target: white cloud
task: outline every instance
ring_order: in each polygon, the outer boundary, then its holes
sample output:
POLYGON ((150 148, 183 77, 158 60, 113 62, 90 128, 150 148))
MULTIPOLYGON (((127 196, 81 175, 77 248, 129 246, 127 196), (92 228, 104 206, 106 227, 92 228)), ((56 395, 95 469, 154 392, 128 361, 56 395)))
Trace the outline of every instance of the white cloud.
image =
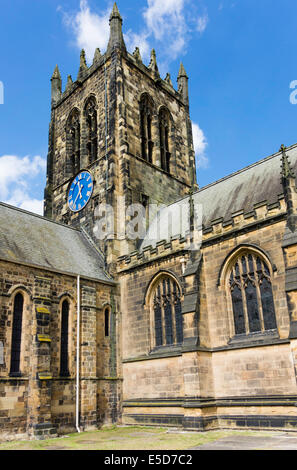
POLYGON ((143 15, 145 19, 148 30, 152 32, 157 40, 161 40, 169 34, 182 35, 184 30, 186 29, 185 19, 183 13, 185 0, 148 0, 148 8, 145 10, 143 15))
MULTIPOLYGON (((191 9, 191 5, 195 5, 194 0, 147 0, 147 5, 143 11, 142 16, 144 23, 141 27, 141 33, 136 33, 130 30, 124 34, 125 39, 128 50, 132 53, 137 45, 144 60, 149 59, 151 47, 149 40, 156 40, 159 44, 159 51, 166 57, 165 61, 176 59, 179 55, 184 53, 190 36, 193 32, 191 25, 195 24, 194 29, 202 34, 207 26, 208 20, 207 14, 200 16, 191 9)), ((87 0, 80 0, 80 10, 74 14, 63 11, 62 7, 58 7, 63 14, 63 18, 65 23, 70 29, 74 35, 74 43, 80 49, 85 49, 88 62, 92 61, 95 49, 99 47, 104 53, 108 44, 109 34, 109 17, 112 6, 110 4, 107 10, 99 14, 91 11, 87 0)))
POLYGON ((148 41, 149 34, 145 31, 139 34, 135 33, 131 30, 130 30, 125 34, 124 35, 124 39, 128 50, 132 52, 135 50, 135 47, 139 47, 140 53, 142 57, 142 59, 144 59, 148 60, 150 57, 150 52, 151 50, 150 45, 148 41))
POLYGON ((18 191, 14 191, 9 199, 5 201, 4 202, 10 205, 15 206, 28 211, 31 212, 41 215, 43 215, 43 211, 44 201, 42 200, 35 199, 30 197, 27 192, 23 192, 19 190, 18 191))
POLYGON ((207 168, 209 163, 207 155, 205 153, 208 144, 205 136, 204 133, 198 124, 193 122, 192 125, 193 136, 194 150, 195 148, 196 164, 197 168, 207 168))
POLYGON ((207 26, 208 22, 208 16, 209 15, 205 14, 202 16, 198 17, 197 24, 197 30, 201 35, 204 32, 207 26))
POLYGON ((75 14, 71 14, 64 11, 59 7, 63 14, 64 23, 74 32, 76 46, 80 49, 85 49, 87 61, 92 62, 95 50, 98 46, 103 51, 107 47, 109 36, 109 24, 110 8, 100 15, 90 11, 89 5, 87 0, 80 0, 80 10, 75 14))
POLYGON ((29 196, 29 191, 30 183, 41 174, 44 174, 46 167, 46 160, 38 156, 31 158, 27 156, 22 158, 14 155, 4 155, 0 157, 0 200, 9 204, 37 213, 42 214, 43 200, 38 200, 29 196))
POLYGON ((201 35, 206 28, 208 21, 208 17, 206 13, 202 16, 197 15, 191 5, 195 3, 190 0, 147 0, 148 7, 143 14, 148 32, 157 40, 163 43, 164 48, 171 60, 175 59, 181 54, 185 52, 188 41, 192 32, 190 24, 197 22, 197 30, 201 35))

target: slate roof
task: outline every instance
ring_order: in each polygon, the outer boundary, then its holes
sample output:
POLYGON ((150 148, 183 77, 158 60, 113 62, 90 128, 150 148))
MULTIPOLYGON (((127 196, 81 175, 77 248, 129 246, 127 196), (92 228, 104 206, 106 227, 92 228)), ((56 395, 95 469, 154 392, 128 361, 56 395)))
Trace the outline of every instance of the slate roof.
MULTIPOLYGON (((231 219, 232 214, 241 211, 248 213, 254 209, 254 205, 266 201, 269 205, 279 201, 279 196, 283 196, 283 190, 281 182, 281 153, 278 152, 232 174, 202 188, 193 195, 195 203, 199 206, 202 211, 202 224, 204 229, 209 228, 214 220, 219 219, 226 221, 231 219)), ((179 212, 178 207, 182 206, 187 213, 189 205, 189 197, 186 197, 163 209, 159 213, 159 221, 155 218, 150 227, 147 234, 140 247, 140 250, 149 245, 154 246, 158 241, 171 239, 166 234, 165 228, 167 215, 169 210, 179 212), (160 224, 160 220, 165 220, 164 225, 160 224), (161 225, 161 230, 156 228, 158 224, 161 225), (154 236, 158 233, 157 237, 154 236)), ((286 152, 291 166, 296 176, 297 174, 297 144, 287 148, 286 152)), ((184 235, 187 229, 187 214, 186 212, 180 227, 178 223, 173 224, 171 236, 184 235)))
POLYGON ((103 269, 103 258, 82 231, 67 226, 50 220, 41 216, 1 203, 0 204, 0 259, 33 266, 39 267, 53 271, 67 273, 106 282, 112 282, 103 269))

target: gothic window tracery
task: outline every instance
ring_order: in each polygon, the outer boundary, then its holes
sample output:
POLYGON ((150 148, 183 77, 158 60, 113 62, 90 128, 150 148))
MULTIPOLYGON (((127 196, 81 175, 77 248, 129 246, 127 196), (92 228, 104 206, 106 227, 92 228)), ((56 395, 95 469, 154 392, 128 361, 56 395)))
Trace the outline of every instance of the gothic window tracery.
POLYGON ((152 138, 152 130, 153 108, 153 104, 148 94, 144 94, 141 99, 140 104, 140 110, 141 144, 141 155, 143 159, 148 161, 149 163, 153 163, 153 150, 154 144, 152 138))
POLYGON ((165 171, 169 173, 170 171, 170 163, 171 155, 169 145, 170 120, 168 109, 162 108, 159 114, 159 130, 160 144, 160 148, 161 168, 165 171))
POLYGON ((67 138, 67 152, 68 154, 67 169, 70 174, 69 176, 72 176, 79 172, 80 168, 80 117, 79 112, 76 108, 69 116, 66 128, 67 138))
POLYGON ((233 264, 229 277, 229 289, 231 294, 233 314, 235 335, 247 334, 277 329, 276 321, 273 297, 270 271, 265 261, 256 253, 245 252, 239 256, 233 264))
POLYGON ((164 275, 154 287, 152 296, 153 300, 153 306, 154 342, 156 347, 168 345, 179 344, 183 342, 183 323, 181 307, 181 291, 176 281, 170 276, 164 275))
POLYGON ((88 101, 85 107, 86 131, 87 137, 87 141, 86 145, 87 149, 88 164, 90 164, 97 160, 98 148, 98 137, 97 118, 97 114, 96 101, 94 97, 91 97, 88 101))

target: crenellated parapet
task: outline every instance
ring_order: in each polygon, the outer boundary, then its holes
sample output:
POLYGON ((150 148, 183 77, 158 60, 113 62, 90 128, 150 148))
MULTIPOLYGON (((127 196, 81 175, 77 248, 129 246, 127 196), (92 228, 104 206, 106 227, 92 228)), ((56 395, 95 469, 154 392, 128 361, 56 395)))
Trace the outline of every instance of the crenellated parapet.
POLYGON ((260 225, 271 224, 280 220, 285 220, 286 214, 286 206, 284 196, 280 194, 278 200, 272 203, 268 203, 268 201, 264 201, 254 204, 252 210, 246 211, 242 209, 230 214, 231 215, 228 219, 221 217, 210 221, 208 225, 203 227, 203 244, 208 245, 221 239, 226 239, 242 232, 246 232, 254 230, 260 225))
POLYGON ((142 250, 136 250, 132 252, 127 255, 120 256, 118 259, 118 273, 135 268, 139 267, 145 264, 156 262, 161 259, 168 257, 172 257, 184 255, 188 255, 189 245, 189 240, 184 237, 172 237, 169 241, 163 240, 156 243, 156 246, 153 247, 152 245, 144 247, 142 250))

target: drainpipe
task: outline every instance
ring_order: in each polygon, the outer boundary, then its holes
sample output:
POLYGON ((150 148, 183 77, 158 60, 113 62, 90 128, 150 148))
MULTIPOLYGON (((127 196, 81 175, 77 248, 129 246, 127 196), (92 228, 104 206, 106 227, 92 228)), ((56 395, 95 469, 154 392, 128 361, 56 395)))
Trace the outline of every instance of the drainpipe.
POLYGON ((80 356, 80 277, 78 274, 77 279, 77 341, 76 362, 76 428, 79 433, 82 431, 80 431, 79 422, 79 384, 80 376, 79 378, 80 356))

